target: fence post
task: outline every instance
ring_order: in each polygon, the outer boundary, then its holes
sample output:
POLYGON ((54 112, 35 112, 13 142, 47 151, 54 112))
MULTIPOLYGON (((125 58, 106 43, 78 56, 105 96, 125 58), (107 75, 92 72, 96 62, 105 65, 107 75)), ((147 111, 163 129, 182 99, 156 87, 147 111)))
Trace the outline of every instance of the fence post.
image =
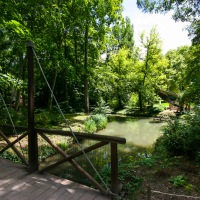
POLYGON ((116 194, 120 192, 120 186, 118 178, 118 158, 117 143, 111 143, 111 191, 116 194))
POLYGON ((147 200, 151 200, 151 189, 149 185, 147 188, 147 200))
POLYGON ((28 65, 28 148, 29 166, 29 171, 32 172, 38 170, 38 148, 37 133, 35 132, 34 123, 34 53, 33 51, 34 45, 30 40, 26 45, 27 49, 28 65))

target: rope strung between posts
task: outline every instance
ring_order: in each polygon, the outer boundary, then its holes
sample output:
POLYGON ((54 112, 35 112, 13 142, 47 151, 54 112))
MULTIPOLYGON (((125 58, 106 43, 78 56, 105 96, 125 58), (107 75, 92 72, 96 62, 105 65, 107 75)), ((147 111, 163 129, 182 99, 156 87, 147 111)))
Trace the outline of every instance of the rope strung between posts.
POLYGON ((13 131, 16 136, 17 136, 17 140, 19 144, 23 157, 25 158, 25 156, 21 143, 19 139, 18 134, 16 130, 15 126, 10 113, 7 106, 1 93, 0 92, 0 96, 2 100, 4 106, 6 110, 10 120, 13 127, 13 131))
POLYGON ((178 197, 191 198, 196 199, 200 199, 200 197, 196 197, 192 196, 181 195, 169 193, 162 192, 153 190, 150 191, 153 193, 161 194, 165 195, 178 197))
POLYGON ((55 101, 59 111, 63 118, 67 126, 72 134, 80 149, 83 153, 89 163, 95 172, 96 173, 103 184, 108 192, 113 195, 117 195, 113 193, 112 193, 104 181, 99 173, 96 169, 87 155, 81 145, 73 131, 70 126, 64 115, 64 114, 61 109, 59 103, 58 103, 56 98, 51 88, 45 75, 40 63, 33 47, 33 51, 37 61, 38 65, 43 76, 52 96, 55 101))

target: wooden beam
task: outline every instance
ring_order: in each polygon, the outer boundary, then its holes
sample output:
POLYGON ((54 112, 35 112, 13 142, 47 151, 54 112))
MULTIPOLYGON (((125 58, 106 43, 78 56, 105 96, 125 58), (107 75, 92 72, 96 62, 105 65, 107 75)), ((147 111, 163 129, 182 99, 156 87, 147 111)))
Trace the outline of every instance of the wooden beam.
POLYGON ((0 153, 2 153, 7 150, 7 149, 11 147, 22 139, 29 134, 27 132, 25 133, 17 138, 17 139, 12 142, 9 143, 11 144, 9 144, 0 151, 0 153))
MULTIPOLYGON (((77 162, 73 160, 69 160, 69 161, 73 166, 75 168, 87 178, 101 193, 105 195, 108 195, 108 191, 105 190, 93 177, 80 166, 77 162)), ((61 148, 54 144, 52 142, 49 138, 42 133, 39 134, 54 148, 59 151, 59 152, 63 157, 67 159, 69 157, 61 148)))
POLYGON ((115 143, 111 143, 111 189, 112 193, 117 194, 120 192, 121 188, 120 183, 119 185, 118 174, 118 155, 117 144, 115 143))
MULTIPOLYGON (((83 151, 79 151, 69 156, 68 157, 58 161, 55 163, 44 168, 40 170, 40 172, 44 172, 49 170, 65 162, 73 159, 84 154, 83 151)), ((83 149, 85 153, 87 153, 91 151, 101 147, 110 143, 107 142, 100 142, 96 144, 91 146, 84 149, 83 149)))
MULTIPOLYGON (((86 139, 90 140, 105 141, 113 143, 124 144, 126 143, 126 139, 124 138, 112 136, 109 136, 97 134, 91 134, 79 132, 74 132, 74 135, 78 138, 86 139)), ((39 128, 35 128, 35 131, 39 133, 48 133, 50 135, 54 135, 69 136, 73 137, 73 133, 72 135, 71 131, 54 130, 44 129, 39 128)))
POLYGON ((38 148, 37 133, 34 129, 34 54, 33 50, 34 46, 32 42, 28 42, 26 45, 27 47, 28 65, 28 147, 29 165, 29 171, 32 172, 37 171, 38 169, 38 148))
POLYGON ((11 143, 8 138, 4 135, 2 131, 0 129, 0 134, 2 137, 13 150, 22 161, 24 163, 27 165, 28 165, 27 161, 26 160, 22 154, 20 153, 16 147, 11 145, 11 143))
MULTIPOLYGON (((126 143, 126 139, 121 137, 111 136, 96 134, 90 134, 82 132, 74 132, 74 135, 79 139, 84 139, 100 141, 105 141, 113 143, 121 144, 125 144, 126 143)), ((50 135, 54 135, 67 136, 73 137, 73 133, 72 135, 71 131, 53 130, 39 128, 35 128, 35 131, 38 133, 46 133, 50 135)), ((17 126, 16 125, 16 130, 18 130, 25 131, 29 129, 27 127, 17 126)), ((12 126, 10 125, 0 125, 3 127, 10 127, 12 130, 12 126)))

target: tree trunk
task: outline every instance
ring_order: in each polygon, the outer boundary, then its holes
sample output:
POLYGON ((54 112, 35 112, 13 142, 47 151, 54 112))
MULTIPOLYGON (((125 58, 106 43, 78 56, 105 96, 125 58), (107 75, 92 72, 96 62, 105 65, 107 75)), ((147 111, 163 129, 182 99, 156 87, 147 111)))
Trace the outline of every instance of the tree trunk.
POLYGON ((74 49, 75 63, 75 67, 76 77, 78 75, 78 71, 77 67, 78 63, 78 59, 77 46, 77 33, 75 28, 74 30, 74 34, 73 32, 74 38, 74 49))
POLYGON ((139 101, 140 111, 142 112, 143 111, 142 100, 142 94, 140 90, 138 94, 139 96, 139 101))
MULTIPOLYGON (((24 66, 23 59, 23 54, 24 53, 20 54, 19 61, 19 67, 20 75, 17 77, 20 79, 24 78, 23 77, 23 72, 24 68, 23 70, 24 66)), ((20 89, 17 89, 16 98, 15 106, 15 110, 18 110, 19 109, 20 101, 21 98, 19 97, 21 96, 20 89)))
POLYGON ((84 75, 84 109, 85 113, 87 113, 88 115, 89 111, 89 95, 88 80, 88 25, 86 25, 85 36, 85 52, 84 67, 85 70, 84 75))
POLYGON ((119 93, 117 94, 118 102, 118 109, 122 109, 123 108, 121 95, 119 93))

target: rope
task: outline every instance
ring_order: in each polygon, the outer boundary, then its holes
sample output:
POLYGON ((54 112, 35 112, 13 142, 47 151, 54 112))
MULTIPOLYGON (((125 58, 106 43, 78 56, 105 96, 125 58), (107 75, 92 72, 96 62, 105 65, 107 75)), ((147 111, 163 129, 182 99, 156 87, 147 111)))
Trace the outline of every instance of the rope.
POLYGON ((49 84, 42 68, 39 61, 37 56, 34 50, 34 47, 33 50, 35 56, 41 72, 51 93, 52 96, 55 101, 60 113, 62 116, 66 124, 73 136, 79 147, 85 156, 87 160, 95 172, 98 176, 101 181, 105 187, 107 191, 109 191, 110 194, 115 195, 117 194, 112 193, 104 181, 101 176, 98 172, 94 166, 85 152, 77 138, 74 133, 65 117, 61 109, 59 104, 58 103, 56 98, 49 84))
POLYGON ((17 136, 17 140, 19 144, 20 148, 24 158, 25 158, 25 156, 21 143, 19 139, 18 133, 17 132, 13 121, 10 113, 7 106, 1 93, 0 91, 0 96, 3 102, 3 106, 4 105, 7 112, 10 120, 13 127, 13 131, 16 136, 17 136))
POLYGON ((200 197, 189 196, 183 195, 178 195, 170 193, 161 192, 159 191, 151 190, 151 192, 161 194, 170 196, 183 197, 187 198, 200 199, 200 197))

